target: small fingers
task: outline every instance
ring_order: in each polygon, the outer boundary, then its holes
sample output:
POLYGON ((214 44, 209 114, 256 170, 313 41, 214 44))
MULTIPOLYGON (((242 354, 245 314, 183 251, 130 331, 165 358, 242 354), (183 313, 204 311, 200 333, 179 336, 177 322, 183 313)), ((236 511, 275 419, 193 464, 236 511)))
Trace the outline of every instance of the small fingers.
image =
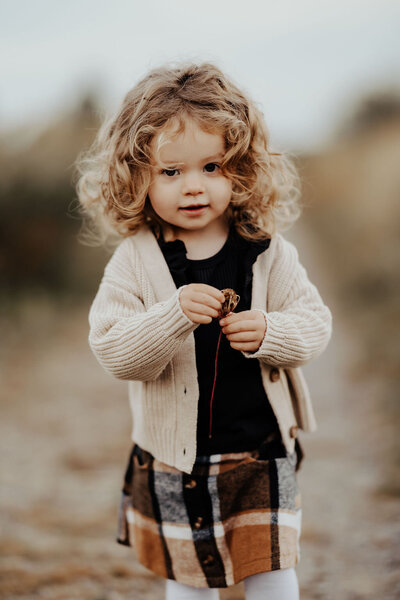
POLYGON ((212 317, 203 314, 197 313, 191 311, 187 311, 187 315, 194 323, 203 324, 208 324, 212 322, 212 317))
POLYGON ((256 342, 233 342, 230 344, 233 349, 241 351, 245 351, 249 352, 258 350, 260 344, 256 342))
POLYGON ((192 301, 196 302, 209 306, 213 308, 218 312, 221 308, 222 303, 217 299, 215 297, 208 294, 202 293, 196 293, 195 299, 194 297, 192 301))
POLYGON ((231 323, 245 319, 253 321, 259 318, 258 315, 257 311, 252 310, 254 311, 242 311, 235 313, 236 312, 231 312, 223 318, 226 323, 231 323))
POLYGON ((193 301, 191 301, 189 306, 189 310, 194 313, 209 316, 215 319, 218 315, 218 310, 207 305, 193 301))
POLYGON ((207 296, 208 298, 212 297, 220 304, 225 301, 225 297, 221 290, 207 284, 190 284, 191 289, 197 293, 195 294, 201 294, 207 296))
POLYGON ((255 337, 254 332, 249 331, 245 331, 226 335, 227 339, 231 342, 255 342, 261 338, 259 338, 255 337))
POLYGON ((222 330, 224 334, 228 335, 229 334, 245 331, 250 331, 254 332, 258 329, 256 321, 252 320, 248 321, 236 321, 224 326, 222 330))

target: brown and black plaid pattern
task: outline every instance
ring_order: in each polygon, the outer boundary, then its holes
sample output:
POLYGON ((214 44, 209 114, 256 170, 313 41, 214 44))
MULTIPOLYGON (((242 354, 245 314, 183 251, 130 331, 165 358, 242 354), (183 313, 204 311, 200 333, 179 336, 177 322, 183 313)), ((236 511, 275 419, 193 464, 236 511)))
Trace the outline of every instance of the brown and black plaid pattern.
POLYGON ((296 478, 296 453, 279 458, 261 459, 258 451, 198 457, 190 476, 159 461, 135 445, 132 450, 127 467, 119 514, 118 542, 129 546, 134 545, 138 559, 143 565, 160 576, 198 587, 223 588, 234 584, 255 573, 293 567, 298 563, 301 520, 300 496, 296 478))

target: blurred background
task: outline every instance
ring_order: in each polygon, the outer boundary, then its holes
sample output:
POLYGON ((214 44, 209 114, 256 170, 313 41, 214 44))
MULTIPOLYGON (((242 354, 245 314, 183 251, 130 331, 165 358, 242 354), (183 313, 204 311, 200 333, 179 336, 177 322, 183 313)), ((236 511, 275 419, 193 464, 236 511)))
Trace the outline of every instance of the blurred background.
MULTIPOLYGON (((400 476, 399 408, 400 136, 400 3, 389 0, 270 0, 182 2, 106 0, 16 2, 0 0, 0 211, 0 355, 1 403, 0 444, 1 571, 0 598, 31 599, 35 598, 109 600, 163 597, 164 582, 137 564, 133 550, 115 544, 117 510, 122 479, 130 445, 130 419, 126 385, 105 374, 91 355, 87 342, 89 308, 110 254, 104 249, 85 246, 78 241, 81 224, 73 182, 75 157, 89 146, 103 117, 116 110, 126 91, 150 68, 170 59, 213 60, 256 100, 264 112, 274 148, 294 155, 303 183, 303 215, 284 235, 298 246, 301 261, 333 314, 333 336, 326 352, 304 368, 320 425, 317 433, 301 437, 307 459, 298 475, 303 497, 302 554, 298 572, 303 600, 395 599, 400 597, 400 476)), ((221 592, 221 598, 243 599, 242 585, 221 592)))

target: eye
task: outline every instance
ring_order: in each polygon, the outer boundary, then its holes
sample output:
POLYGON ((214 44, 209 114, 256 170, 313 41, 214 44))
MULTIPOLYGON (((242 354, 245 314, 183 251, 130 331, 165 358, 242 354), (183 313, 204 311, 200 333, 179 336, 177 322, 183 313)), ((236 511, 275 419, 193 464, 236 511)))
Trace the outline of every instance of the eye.
POLYGON ((167 175, 168 177, 172 177, 176 174, 178 173, 178 169, 164 169, 160 172, 163 174, 167 175))
POLYGON ((217 171, 219 169, 219 165, 215 163, 209 163, 205 165, 204 170, 209 173, 213 173, 217 171))

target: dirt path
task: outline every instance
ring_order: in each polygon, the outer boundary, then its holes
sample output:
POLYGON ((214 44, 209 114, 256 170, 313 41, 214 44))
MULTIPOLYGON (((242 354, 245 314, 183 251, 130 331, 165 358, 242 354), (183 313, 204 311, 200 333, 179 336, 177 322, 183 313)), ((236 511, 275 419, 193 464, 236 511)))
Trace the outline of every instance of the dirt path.
MULTIPOLYGON (((96 600, 158 599, 163 597, 164 582, 138 565, 132 551, 115 543, 116 518, 121 481, 130 443, 130 420, 125 383, 116 381, 103 373, 87 347, 87 306, 61 309, 47 302, 31 299, 18 313, 19 317, 2 321, 2 417, 0 425, 1 508, 1 570, 0 599, 31 600, 38 598, 96 600)), ((302 438, 307 458, 299 474, 303 503, 302 557, 298 568, 303 600, 393 600, 400 597, 399 568, 399 501, 376 493, 380 479, 381 457, 378 446, 385 424, 379 417, 380 382, 372 380, 363 383, 355 380, 351 367, 356 345, 342 326, 339 314, 334 307, 334 335, 327 351, 305 369, 314 401, 319 425, 318 432, 302 438)), ((308 268, 310 278, 318 282, 323 298, 330 298, 333 281, 316 262, 312 244, 299 239, 300 256, 308 268)), ((235 600, 243 597, 242 585, 222 592, 221 598, 235 600)))
POLYGON ((358 352, 358 342, 354 332, 347 328, 338 307, 333 305, 335 280, 334 275, 327 274, 318 262, 312 241, 304 235, 298 241, 300 255, 307 268, 311 280, 316 281, 323 297, 331 307, 333 314, 333 336, 327 349, 321 357, 303 368, 311 389, 319 426, 317 432, 303 437, 308 459, 299 474, 304 509, 303 516, 302 557, 298 570, 304 599, 345 600, 373 599, 392 600, 400 597, 400 541, 399 500, 381 494, 383 453, 379 445, 387 427, 379 402, 384 383, 374 379, 373 374, 368 378, 357 376, 354 370, 354 359, 358 352))

